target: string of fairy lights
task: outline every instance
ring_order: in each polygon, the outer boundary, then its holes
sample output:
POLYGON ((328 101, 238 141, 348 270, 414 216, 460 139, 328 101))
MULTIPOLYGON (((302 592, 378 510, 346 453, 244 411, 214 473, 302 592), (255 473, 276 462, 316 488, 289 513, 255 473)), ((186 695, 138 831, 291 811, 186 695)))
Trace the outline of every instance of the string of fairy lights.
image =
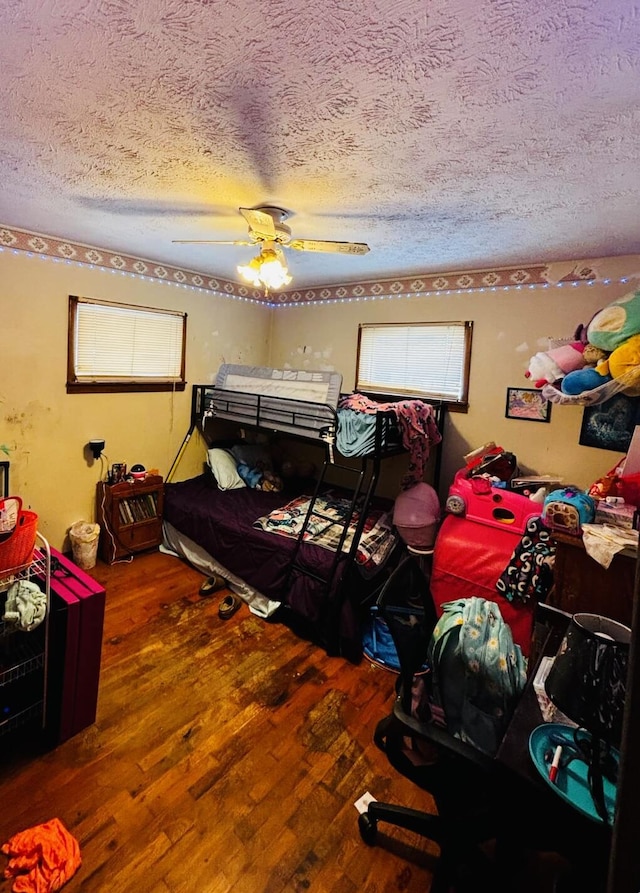
MULTIPOLYGON (((340 296, 295 300, 296 292, 286 292, 287 299, 278 301, 268 298, 260 298, 246 294, 238 294, 200 285, 152 276, 134 271, 111 268, 98 263, 54 256, 25 249, 0 245, 0 251, 49 262, 97 271, 206 294, 210 294, 230 300, 258 305, 272 309, 290 309, 314 306, 333 306, 337 304, 374 302, 393 300, 407 300, 428 297, 532 290, 561 289, 599 286, 624 285, 633 280, 632 276, 567 280, 555 283, 545 282, 472 285, 454 288, 433 288, 377 294, 340 296)), ((346 286, 333 286, 340 290, 350 288, 346 286)))

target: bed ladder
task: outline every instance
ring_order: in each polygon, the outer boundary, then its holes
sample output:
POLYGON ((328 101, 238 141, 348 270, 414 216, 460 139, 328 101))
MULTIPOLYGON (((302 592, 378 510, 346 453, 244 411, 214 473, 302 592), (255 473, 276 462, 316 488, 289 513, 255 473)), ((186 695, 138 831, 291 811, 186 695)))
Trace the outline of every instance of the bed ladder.
POLYGON ((380 459, 363 457, 356 466, 333 462, 327 456, 319 475, 296 544, 289 568, 289 574, 296 570, 321 582, 330 587, 333 582, 338 565, 343 558, 349 561, 355 556, 366 519, 367 511, 378 481, 380 472, 380 459), (299 551, 314 515, 341 527, 340 538, 327 576, 320 576, 299 563, 299 551), (339 470, 355 476, 355 483, 350 504, 343 519, 337 520, 332 516, 326 515, 316 508, 316 504, 325 483, 328 470, 339 470), (343 554, 342 550, 352 521, 357 511, 359 511, 358 519, 348 552, 343 554))
MULTIPOLYGON (((333 451, 328 448, 298 537, 288 569, 286 585, 287 589, 295 572, 321 583, 328 598, 327 632, 330 640, 326 644, 328 654, 339 654, 339 619, 343 601, 340 590, 355 560, 371 500, 376 490, 380 474, 381 454, 379 449, 366 456, 360 457, 351 464, 335 461, 333 451), (341 528, 337 547, 326 575, 321 575, 301 563, 300 551, 313 516, 324 519, 341 528), (328 476, 334 469, 349 474, 355 479, 350 503, 343 519, 338 521, 316 509, 317 500, 321 495, 328 476), (348 550, 342 551, 353 520, 357 512, 358 518, 348 550), (341 580, 335 591, 331 592, 341 562, 344 566, 341 580)), ((384 421, 382 412, 376 420, 376 444, 381 443, 384 427, 384 421)))

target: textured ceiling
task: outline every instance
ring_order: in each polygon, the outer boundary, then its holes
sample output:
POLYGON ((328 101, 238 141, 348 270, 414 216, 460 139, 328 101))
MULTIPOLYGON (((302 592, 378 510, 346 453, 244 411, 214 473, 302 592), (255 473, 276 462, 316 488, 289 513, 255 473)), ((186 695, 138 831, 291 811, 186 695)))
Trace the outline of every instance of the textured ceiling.
POLYGON ((286 251, 295 286, 341 283, 422 272, 479 269, 522 263, 640 253, 640 4, 622 0, 322 0, 4 0, 0 6, 0 116, 0 223, 236 280, 235 267, 256 252, 248 247, 171 244, 173 239, 244 239, 248 230, 236 208, 270 202, 289 210, 294 238, 366 241, 372 249, 365 257, 286 251))

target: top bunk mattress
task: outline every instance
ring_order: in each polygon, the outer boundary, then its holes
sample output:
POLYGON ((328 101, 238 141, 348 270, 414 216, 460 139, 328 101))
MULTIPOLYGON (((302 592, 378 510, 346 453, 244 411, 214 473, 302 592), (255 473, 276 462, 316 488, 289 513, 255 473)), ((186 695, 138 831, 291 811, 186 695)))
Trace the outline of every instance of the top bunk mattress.
POLYGON ((335 431, 337 407, 342 383, 341 373, 326 371, 292 370, 234 364, 223 364, 218 371, 214 386, 205 390, 204 416, 213 416, 259 427, 266 427, 299 435, 324 437, 335 431))

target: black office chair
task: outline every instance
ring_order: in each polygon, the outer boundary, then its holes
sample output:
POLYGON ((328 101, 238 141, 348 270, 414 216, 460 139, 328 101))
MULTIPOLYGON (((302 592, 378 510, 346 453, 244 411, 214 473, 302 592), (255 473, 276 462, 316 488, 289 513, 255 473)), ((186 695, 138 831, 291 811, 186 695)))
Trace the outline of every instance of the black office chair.
POLYGON ((423 673, 430 638, 437 619, 423 566, 409 554, 400 564, 379 595, 377 605, 395 643, 400 665, 396 697, 391 714, 378 722, 373 738, 395 769, 431 794, 437 806, 438 815, 374 800, 359 817, 359 829, 365 844, 375 845, 379 823, 386 822, 417 833, 436 842, 441 849, 430 893, 461 893, 468 890, 501 889, 495 860, 480 845, 497 837, 500 822, 504 820, 501 772, 491 757, 455 737, 430 720, 420 689, 429 684, 429 672, 423 673), (416 766, 416 754, 422 755, 426 746, 428 757, 416 766), (407 754, 407 738, 415 747, 414 753, 407 754), (417 699, 422 701, 423 713, 415 707, 417 699))

